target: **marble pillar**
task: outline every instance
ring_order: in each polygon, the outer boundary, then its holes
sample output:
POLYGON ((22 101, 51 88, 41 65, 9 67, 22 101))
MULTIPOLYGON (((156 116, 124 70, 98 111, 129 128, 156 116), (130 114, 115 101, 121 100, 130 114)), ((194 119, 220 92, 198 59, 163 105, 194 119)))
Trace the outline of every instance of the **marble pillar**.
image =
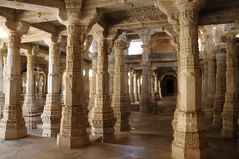
POLYGON ((236 138, 237 136, 237 131, 238 127, 237 123, 238 115, 239 100, 238 93, 238 55, 239 47, 238 49, 239 44, 237 40, 236 39, 234 34, 229 33, 226 37, 226 66, 227 64, 226 73, 226 85, 225 102, 223 107, 223 111, 222 116, 223 120, 222 135, 225 137, 232 138, 236 138))
POLYGON ((3 116, 3 111, 5 98, 4 91, 4 72, 5 74, 4 70, 4 67, 7 67, 5 66, 4 65, 4 57, 7 52, 7 47, 5 43, 4 42, 1 46, 0 51, 0 120, 3 116))
POLYGON ((26 126, 28 130, 35 129, 37 128, 37 124, 41 123, 41 119, 40 116, 42 111, 40 107, 37 104, 35 94, 35 66, 36 64, 35 60, 38 52, 39 51, 37 46, 33 45, 31 50, 29 50, 26 54, 27 60, 27 64, 26 83, 26 92, 24 97, 23 108, 23 116, 25 120, 26 126))
POLYGON ((222 119, 221 115, 223 108, 223 107, 225 100, 226 82, 226 55, 225 48, 219 45, 219 46, 217 49, 216 59, 217 63, 216 80, 216 92, 214 104, 213 111, 213 125, 217 127, 222 127, 222 119))
POLYGON ((27 136, 27 131, 24 120, 22 114, 22 108, 20 104, 20 89, 21 85, 20 80, 21 75, 20 74, 21 72, 20 67, 21 69, 20 62, 20 52, 21 36, 27 32, 30 26, 25 23, 21 22, 17 23, 12 22, 7 24, 10 25, 9 35, 7 59, 5 89, 5 102, 3 110, 3 117, 0 121, 0 139, 5 139, 3 140, 11 139, 15 139, 25 137, 27 136))
POLYGON ((208 60, 207 58, 208 65, 208 69, 207 90, 207 95, 205 107, 204 112, 204 116, 207 120, 212 121, 213 117, 212 109, 214 105, 214 102, 216 90, 216 58, 215 51, 211 49, 208 50, 212 50, 208 53, 207 52, 208 60))
POLYGON ((134 86, 134 92, 135 102, 139 102, 138 88, 137 76, 137 72, 135 70, 134 73, 134 80, 133 78, 134 86))
POLYGON ((201 106, 201 82, 199 62, 198 37, 198 17, 199 9, 202 1, 198 0, 192 1, 182 0, 176 2, 179 10, 180 34, 180 54, 179 58, 180 62, 180 67, 178 71, 179 76, 180 94, 180 99, 178 107, 176 127, 174 129, 174 139, 172 145, 172 157, 176 159, 209 159, 209 150, 206 137, 205 135, 202 111, 201 106))
POLYGON ((203 98, 202 105, 202 109, 204 112, 205 108, 205 107, 207 100, 208 95, 207 97, 208 87, 208 60, 206 52, 204 52, 203 68, 203 77, 202 81, 203 85, 203 93, 205 93, 201 95, 203 95, 202 100, 203 98))
POLYGON ((129 91, 130 99, 131 103, 135 103, 134 90, 134 75, 132 69, 129 73, 129 91))
MULTIPOLYGON (((103 35, 103 31, 99 31, 97 35, 98 47, 97 63, 96 82, 96 91, 94 107, 92 109, 92 114, 93 118, 92 123, 92 127, 94 127, 93 132, 94 130, 93 134, 99 135, 103 137, 102 138, 103 142, 111 141, 115 139, 114 130, 115 119, 114 114, 113 108, 111 106, 111 102, 109 92, 109 83, 108 62, 108 55, 107 51, 106 40, 103 35)), ((104 29, 100 27, 99 27, 98 29, 104 29)))
POLYGON ((156 72, 154 75, 154 92, 158 92, 159 94, 159 86, 158 81, 159 83, 158 78, 158 74, 156 72))
MULTIPOLYGON (((67 38, 66 73, 66 103, 62 110, 61 124, 60 128, 60 132, 57 136, 57 147, 77 148, 82 147, 89 144, 89 136, 86 131, 86 127, 87 121, 86 123, 83 110, 84 100, 84 95, 82 91, 84 86, 82 84, 83 80, 82 75, 82 68, 84 43, 88 29, 88 26, 84 25, 76 24, 74 22, 65 22, 67 29, 67 38)), ((80 20, 77 18, 76 22, 80 20)))
POLYGON ((128 44, 127 39, 125 36, 121 35, 114 43, 115 59, 114 81, 113 85, 114 84, 112 100, 112 106, 114 110, 114 114, 116 118, 115 131, 126 131, 130 130, 129 119, 128 120, 129 114, 129 109, 130 103, 128 102, 128 98, 126 94, 125 80, 125 76, 127 76, 125 69, 124 54, 124 50, 128 48, 128 44))
POLYGON ((150 79, 149 81, 150 73, 150 68, 149 59, 148 57, 150 53, 150 47, 149 43, 151 36, 150 31, 148 30, 144 30, 140 32, 140 36, 142 40, 143 44, 142 46, 143 50, 142 57, 142 87, 140 103, 140 111, 145 112, 149 111, 150 101, 151 101, 150 98, 150 79))
POLYGON ((59 45, 58 43, 51 40, 46 41, 49 47, 49 56, 48 60, 49 64, 48 69, 48 76, 47 89, 46 102, 44 108, 43 115, 42 113, 41 117, 43 124, 42 128, 43 128, 42 136, 47 137, 56 137, 60 130, 60 126, 61 112, 62 108, 60 96, 60 85, 61 87, 60 80, 60 68, 59 64, 60 54, 59 45))
MULTIPOLYGON (((95 101, 96 89, 96 79, 97 63, 97 55, 98 49, 93 52, 95 53, 91 53, 92 63, 92 76, 90 82, 90 98, 89 102, 88 107, 89 112, 88 117, 89 124, 92 126, 93 125, 92 121, 93 117, 92 114, 93 116, 92 110, 94 106, 95 101)), ((94 133, 94 127, 91 127, 91 133, 94 133)), ((96 45, 98 45, 97 43, 96 41, 96 45)))
POLYGON ((109 74, 109 92, 111 99, 112 102, 113 88, 113 83, 114 79, 113 81, 114 73, 114 62, 115 64, 114 52, 110 52, 112 53, 110 54, 108 59, 109 61, 109 66, 108 70, 109 74))

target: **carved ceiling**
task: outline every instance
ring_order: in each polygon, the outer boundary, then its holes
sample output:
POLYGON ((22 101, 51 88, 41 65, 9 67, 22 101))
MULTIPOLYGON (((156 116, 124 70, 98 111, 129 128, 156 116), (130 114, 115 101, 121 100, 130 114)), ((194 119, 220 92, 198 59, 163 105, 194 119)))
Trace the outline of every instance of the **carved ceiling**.
MULTIPOLYGON (((175 0, 84 0, 82 5, 84 12, 88 13, 92 9, 98 8, 97 9, 103 12, 102 18, 98 21, 110 30, 128 30, 130 33, 130 39, 138 38, 138 35, 134 34, 134 30, 137 30, 141 28, 157 28, 160 30, 167 30, 171 35, 175 35, 172 30, 172 26, 168 21, 169 20, 165 13, 169 11, 173 18, 177 18, 177 14, 173 14, 178 11, 175 5, 175 0), (157 1, 159 5, 155 5, 157 1)), ((6 18, 14 21, 16 20, 20 20, 31 24, 31 28, 28 34, 24 36, 23 40, 25 44, 39 44, 45 47, 42 39, 51 34, 59 34, 66 36, 65 26, 59 23, 57 19, 57 15, 58 9, 61 13, 65 8, 65 4, 64 0, 0 0, 0 22, 6 18)), ((239 0, 207 0, 205 6, 201 11, 199 17, 199 25, 210 24, 233 23, 235 19, 239 19, 239 0)), ((61 45, 65 47, 65 44, 61 45)))

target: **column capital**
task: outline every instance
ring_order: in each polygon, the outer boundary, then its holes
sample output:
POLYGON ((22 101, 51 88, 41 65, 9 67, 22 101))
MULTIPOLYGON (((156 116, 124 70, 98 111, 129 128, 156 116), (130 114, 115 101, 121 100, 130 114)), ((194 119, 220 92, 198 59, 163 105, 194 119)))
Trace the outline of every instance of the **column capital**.
POLYGON ((141 41, 142 39, 143 44, 142 48, 145 48, 143 47, 148 46, 149 43, 152 35, 153 35, 154 32, 150 29, 141 29, 143 30, 139 30, 136 32, 140 35, 141 41))
POLYGON ((0 24, 4 30, 8 32, 9 36, 13 35, 12 34, 16 35, 16 34, 20 36, 28 32, 30 26, 31 25, 25 22, 19 21, 14 22, 9 20, 6 20, 6 21, 0 24))
POLYGON ((127 33, 122 33, 117 40, 115 40, 114 44, 114 48, 119 49, 125 50, 128 49, 129 45, 128 40, 126 34, 127 33))

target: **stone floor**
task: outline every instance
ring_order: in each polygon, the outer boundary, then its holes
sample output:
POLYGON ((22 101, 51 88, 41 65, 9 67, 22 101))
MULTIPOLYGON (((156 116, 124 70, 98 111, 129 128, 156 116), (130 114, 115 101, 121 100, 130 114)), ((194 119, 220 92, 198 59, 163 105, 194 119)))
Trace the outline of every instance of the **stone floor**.
MULTIPOLYGON (((93 140, 88 147, 81 149, 69 149, 57 148, 55 138, 45 138, 32 135, 26 138, 12 141, 0 141, 0 159, 73 159, 77 158, 84 159, 170 159, 170 147, 172 139, 172 129, 171 127, 172 113, 159 112, 159 114, 145 114, 137 112, 132 112, 130 118, 130 123, 132 127, 131 132, 117 134, 117 140, 113 143, 101 143, 93 140)), ((208 136, 212 159, 239 159, 239 153, 235 148, 236 143, 231 140, 223 139, 220 135, 220 131, 216 130, 209 126, 208 136)), ((170 106, 167 102, 161 102, 158 107, 162 104, 170 106)), ((39 131, 38 129, 34 134, 39 131)))

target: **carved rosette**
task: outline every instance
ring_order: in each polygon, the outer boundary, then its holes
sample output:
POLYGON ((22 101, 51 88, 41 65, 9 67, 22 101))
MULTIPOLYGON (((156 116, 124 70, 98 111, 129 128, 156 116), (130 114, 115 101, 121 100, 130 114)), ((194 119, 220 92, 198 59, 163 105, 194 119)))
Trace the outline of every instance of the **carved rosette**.
POLYGON ((125 37, 121 37, 116 40, 114 44, 115 58, 115 62, 114 79, 113 83, 114 85, 113 90, 114 88, 112 99, 112 106, 114 110, 114 114, 116 118, 115 130, 118 131, 128 131, 130 128, 128 117, 129 117, 129 107, 130 105, 129 98, 126 93, 125 82, 125 76, 127 75, 125 69, 124 54, 124 50, 128 48, 127 38, 125 37))
POLYGON ((66 99, 64 108, 63 106, 62 114, 60 132, 57 137, 57 146, 62 147, 75 148, 84 146, 89 143, 89 137, 86 131, 86 119, 83 111, 84 101, 84 95, 82 91, 84 86, 82 84, 83 80, 82 73, 82 66, 84 50, 84 43, 86 36, 87 30, 87 26, 72 24, 67 24, 67 46, 66 69, 66 99))
POLYGON ((176 159, 184 159, 195 158, 193 159, 209 158, 208 146, 205 135, 202 115, 201 104, 201 81, 199 63, 198 38, 198 15, 199 9, 198 5, 199 1, 192 1, 182 0, 177 2, 179 11, 180 33, 180 56, 178 57, 180 61, 180 69, 178 73, 179 81, 179 86, 180 99, 177 111, 177 121, 176 125, 174 129, 174 140, 172 144, 172 157, 176 159))
POLYGON ((233 138, 237 136, 237 122, 239 105, 238 96, 238 56, 239 44, 237 40, 236 38, 235 40, 235 34, 230 33, 227 35, 226 44, 226 67, 227 65, 226 72, 226 85, 225 102, 224 104, 222 116, 223 120, 222 135, 225 137, 233 138))

